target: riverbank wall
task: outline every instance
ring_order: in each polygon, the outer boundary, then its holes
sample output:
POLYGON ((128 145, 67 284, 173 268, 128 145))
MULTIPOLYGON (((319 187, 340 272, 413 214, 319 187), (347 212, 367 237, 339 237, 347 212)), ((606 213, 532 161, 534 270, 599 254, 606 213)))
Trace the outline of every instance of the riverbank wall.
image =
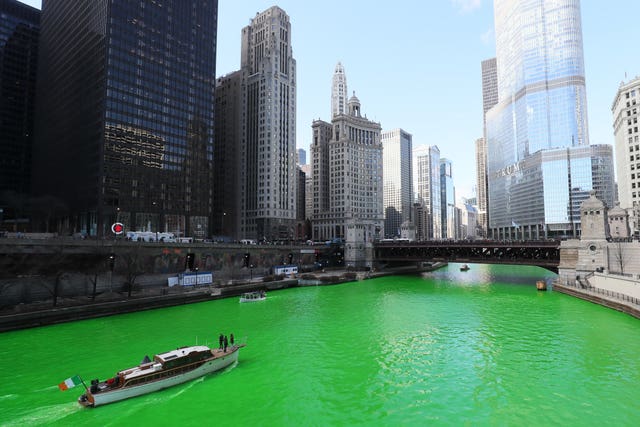
MULTIPOLYGON (((131 298, 127 298, 125 293, 106 293, 98 295, 95 299, 87 296, 78 298, 67 299, 61 298, 59 307, 51 307, 51 301, 31 304, 22 304, 14 307, 12 312, 0 312, 0 332, 30 328, 61 323, 140 311, 208 301, 224 298, 236 297, 246 292, 261 290, 272 291, 302 286, 331 285, 397 274, 408 274, 407 269, 369 272, 353 272, 342 270, 328 270, 312 274, 304 274, 297 278, 286 278, 281 280, 265 281, 261 277, 245 281, 240 281, 221 286, 207 286, 196 288, 157 286, 148 286, 133 294, 131 298)), ((434 263, 431 267, 418 270, 414 268, 414 273, 434 270, 444 267, 448 263, 434 263)))
MULTIPOLYGON (((553 285, 553 290, 619 311, 640 319, 640 299, 628 293, 617 292, 617 290, 625 290, 629 285, 628 280, 614 277, 606 277, 599 281, 593 280, 597 283, 601 282, 606 283, 607 288, 602 288, 597 286, 593 286, 589 278, 579 279, 574 282, 570 282, 558 280, 553 285), (619 289, 620 285, 624 289, 619 289), (616 290, 608 289, 612 288, 616 290)), ((635 286, 640 287, 636 280, 635 286)))

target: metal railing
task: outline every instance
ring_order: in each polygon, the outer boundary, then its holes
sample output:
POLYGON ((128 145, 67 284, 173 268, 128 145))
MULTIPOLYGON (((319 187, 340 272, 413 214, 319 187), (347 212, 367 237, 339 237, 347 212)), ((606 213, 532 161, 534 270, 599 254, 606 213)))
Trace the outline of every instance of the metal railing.
POLYGON ((627 302, 635 305, 640 306, 640 299, 629 295, 617 292, 599 288, 588 285, 584 285, 579 281, 573 281, 567 280, 564 284, 565 286, 572 287, 578 289, 582 291, 586 291, 611 298, 615 299, 622 302, 627 302))

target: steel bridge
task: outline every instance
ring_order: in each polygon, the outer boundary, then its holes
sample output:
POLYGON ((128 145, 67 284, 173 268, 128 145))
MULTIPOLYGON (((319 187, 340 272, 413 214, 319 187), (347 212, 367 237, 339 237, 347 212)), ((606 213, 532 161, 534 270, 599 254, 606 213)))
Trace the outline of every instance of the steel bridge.
POLYGON ((374 245, 374 257, 377 262, 393 264, 408 264, 427 261, 434 262, 440 261, 469 263, 522 265, 539 266, 557 273, 560 260, 560 241, 556 240, 532 241, 502 241, 475 240, 471 241, 463 241, 379 242, 374 245))

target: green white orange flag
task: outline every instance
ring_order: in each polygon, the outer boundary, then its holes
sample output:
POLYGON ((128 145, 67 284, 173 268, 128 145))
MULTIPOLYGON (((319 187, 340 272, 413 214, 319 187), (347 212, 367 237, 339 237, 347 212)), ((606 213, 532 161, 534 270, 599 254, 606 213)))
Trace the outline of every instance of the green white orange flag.
POLYGON ((59 389, 63 391, 76 386, 82 384, 82 381, 78 375, 76 375, 72 377, 67 379, 59 384, 58 385, 59 389))

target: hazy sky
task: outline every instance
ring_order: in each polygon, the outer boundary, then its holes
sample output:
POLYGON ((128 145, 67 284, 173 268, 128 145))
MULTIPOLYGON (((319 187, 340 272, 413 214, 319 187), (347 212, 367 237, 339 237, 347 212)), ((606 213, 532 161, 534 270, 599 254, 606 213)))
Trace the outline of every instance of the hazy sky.
MULTIPOLYGON (((442 156, 452 160, 456 195, 470 197, 475 183, 475 140, 482 135, 481 61, 495 56, 493 29, 493 2, 489 0, 404 0, 379 3, 360 0, 349 1, 327 0, 316 2, 293 0, 219 0, 217 67, 218 76, 240 69, 241 30, 256 14, 277 3, 291 18, 293 55, 297 62, 297 146, 309 151, 312 119, 330 120, 331 79, 336 63, 342 61, 346 72, 349 94, 355 91, 368 118, 380 122, 384 131, 400 127, 412 134, 414 147, 422 145, 438 145, 442 156)), ((637 51, 637 18, 640 14, 640 0, 582 0, 582 22, 587 88, 590 140, 591 144, 613 144, 611 105, 620 81, 640 75, 640 56, 637 51)), ((40 0, 24 0, 39 9, 40 0)))

